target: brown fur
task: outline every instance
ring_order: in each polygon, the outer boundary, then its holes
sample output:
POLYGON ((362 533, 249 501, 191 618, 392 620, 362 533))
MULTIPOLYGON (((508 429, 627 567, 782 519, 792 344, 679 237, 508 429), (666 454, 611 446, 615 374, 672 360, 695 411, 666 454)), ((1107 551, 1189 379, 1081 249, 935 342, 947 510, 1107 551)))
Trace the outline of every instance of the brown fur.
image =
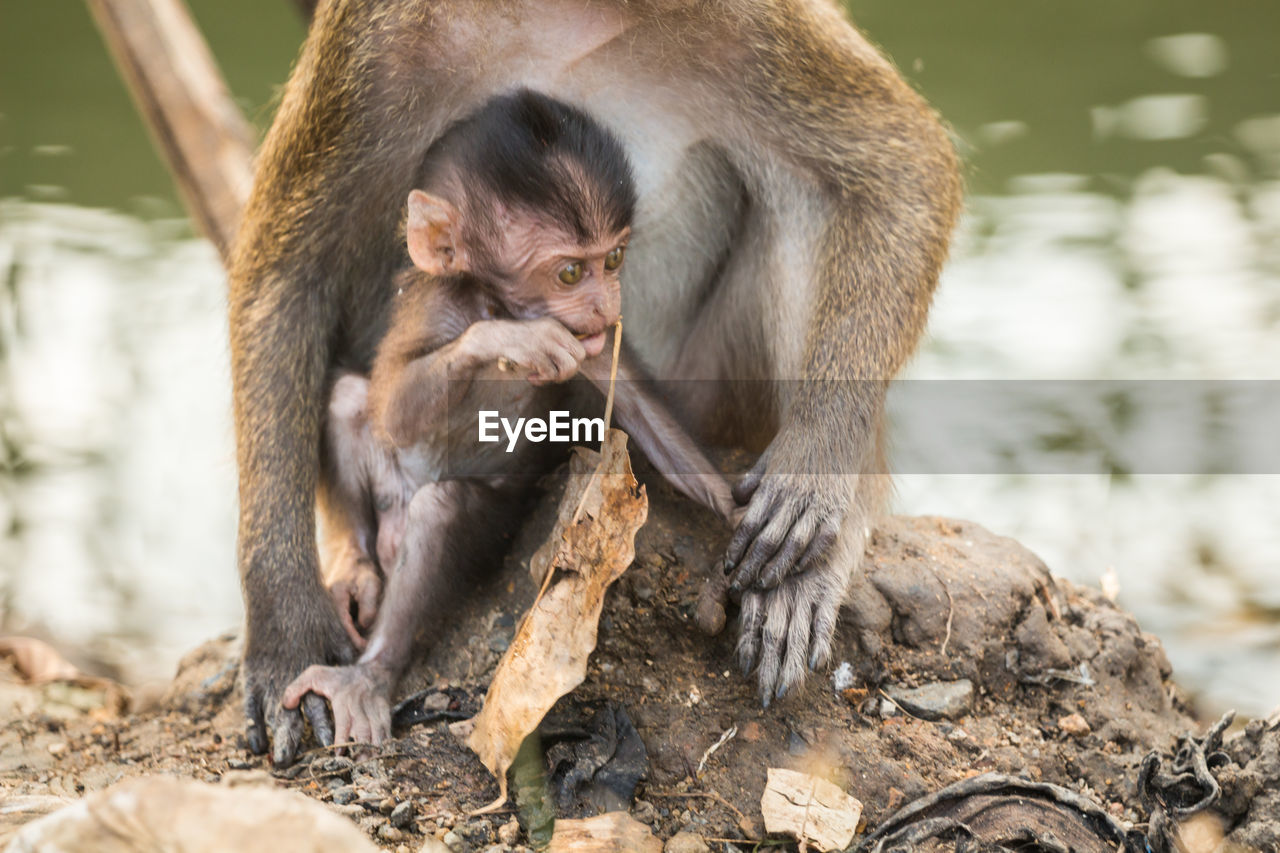
POLYGON ((750 546, 790 548, 780 520, 808 506, 805 524, 840 530, 833 547, 810 562, 786 551, 804 572, 781 565, 773 587, 750 586, 743 595, 741 653, 756 670, 765 697, 784 690, 826 655, 840 597, 860 557, 863 532, 879 507, 884 386, 911 353, 921 332, 962 196, 956 161, 944 129, 927 106, 825 0, 627 1, 606 3, 391 0, 325 0, 263 147, 231 269, 231 343, 241 502, 239 559, 247 609, 245 671, 251 747, 264 749, 269 725, 278 761, 291 761, 301 734, 300 716, 279 708, 281 689, 308 664, 345 662, 352 651, 318 576, 314 513, 327 377, 336 365, 366 371, 387 321, 389 293, 382 284, 405 260, 395 237, 398 214, 423 148, 446 124, 495 91, 524 84, 573 101, 623 129, 624 143, 648 145, 653 167, 641 177, 641 211, 629 261, 639 294, 626 310, 629 334, 659 377, 717 379, 716 394, 695 383, 671 400, 696 432, 769 448, 748 481, 750 546), (550 67, 558 44, 589 45, 565 67, 550 67), (799 382, 734 387, 725 380, 764 378, 799 382), (701 144, 715 155, 696 164, 686 155, 701 144), (651 133, 625 133, 628 121, 651 133), (736 216, 728 230, 709 226, 736 216))

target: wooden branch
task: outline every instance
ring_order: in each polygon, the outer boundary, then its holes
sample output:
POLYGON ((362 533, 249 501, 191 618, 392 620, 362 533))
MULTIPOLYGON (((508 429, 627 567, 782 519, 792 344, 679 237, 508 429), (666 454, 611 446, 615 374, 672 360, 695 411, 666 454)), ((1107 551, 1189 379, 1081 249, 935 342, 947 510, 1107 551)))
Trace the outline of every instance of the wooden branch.
POLYGON ((166 160, 192 217, 226 260, 251 183, 254 133, 230 96, 211 53, 181 0, 86 0, 156 144, 166 160))

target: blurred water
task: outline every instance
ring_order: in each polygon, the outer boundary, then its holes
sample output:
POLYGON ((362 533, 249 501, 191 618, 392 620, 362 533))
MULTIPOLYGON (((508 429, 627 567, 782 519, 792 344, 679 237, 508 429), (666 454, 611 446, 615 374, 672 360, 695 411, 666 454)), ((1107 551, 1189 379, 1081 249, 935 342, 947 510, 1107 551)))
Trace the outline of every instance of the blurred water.
MULTIPOLYGON (((970 169, 969 210, 937 298, 928 339, 907 374, 917 379, 1280 379, 1280 53, 1280 6, 1263 2, 1155 0, 1029 4, 1018 0, 851 0, 852 12, 950 121, 970 169)), ((131 678, 164 677, 181 651, 241 618, 233 555, 234 501, 223 277, 213 251, 193 236, 79 0, 6 1, 0 31, 0 491, 0 611, 5 629, 42 628, 124 668, 131 678)), ((1273 475, 1142 475, 1101 466, 1088 474, 910 475, 900 478, 897 509, 968 517, 1032 546, 1057 573, 1091 584, 1110 566, 1121 581, 1121 602, 1164 640, 1180 677, 1212 709, 1231 706, 1259 714, 1280 704, 1280 550, 1280 477, 1273 475)), ((202 1, 191 4, 247 113, 262 126, 303 31, 288 2, 202 1)), ((1078 417, 1067 433, 1086 437, 1104 426, 1142 436, 1143 411, 1118 423, 1078 417)), ((1080 453, 1056 417, 1046 417, 1045 454, 1080 453)), ((900 440, 910 446, 920 418, 899 423, 900 440)), ((1011 425, 992 425, 993 454, 1011 425)))

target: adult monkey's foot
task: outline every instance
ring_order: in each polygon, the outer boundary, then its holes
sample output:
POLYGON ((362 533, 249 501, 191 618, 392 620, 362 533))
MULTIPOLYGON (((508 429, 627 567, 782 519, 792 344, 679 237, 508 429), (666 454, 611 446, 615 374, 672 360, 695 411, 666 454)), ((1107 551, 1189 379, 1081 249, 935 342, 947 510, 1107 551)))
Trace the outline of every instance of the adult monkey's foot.
POLYGON ((273 765, 288 766, 294 762, 303 738, 303 714, 309 722, 318 741, 325 746, 333 744, 334 733, 327 706, 320 696, 313 695, 287 709, 282 702, 286 687, 304 670, 317 663, 344 663, 354 658, 354 650, 340 623, 331 617, 326 631, 313 631, 309 638, 305 632, 294 630, 286 640, 271 641, 260 640, 249 634, 243 664, 247 745, 254 754, 263 754, 271 747, 273 765))
POLYGON ((328 700, 333 712, 335 733, 330 742, 338 744, 355 743, 378 745, 391 737, 391 713, 390 694, 394 679, 389 671, 369 662, 345 666, 311 666, 286 688, 282 702, 286 709, 297 708, 300 703, 328 700))

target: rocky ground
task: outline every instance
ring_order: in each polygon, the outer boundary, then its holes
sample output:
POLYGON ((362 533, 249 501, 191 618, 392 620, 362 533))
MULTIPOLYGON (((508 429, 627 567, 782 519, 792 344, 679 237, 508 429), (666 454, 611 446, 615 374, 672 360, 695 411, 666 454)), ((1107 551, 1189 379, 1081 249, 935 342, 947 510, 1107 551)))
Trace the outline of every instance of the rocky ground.
MULTIPOLYGON (((1100 594, 1054 578, 1034 554, 972 523, 938 518, 890 518, 873 534, 866 569, 844 613, 832 670, 813 676, 802 690, 764 710, 732 661, 732 630, 708 639, 692 623, 702 574, 722 551, 726 537, 710 518, 643 473, 651 491, 650 519, 637 538, 637 561, 609 592, 587 680, 558 704, 543 729, 543 760, 551 773, 542 810, 517 777, 522 809, 469 817, 497 795, 497 785, 477 759, 448 732, 448 720, 474 713, 515 625, 537 592, 525 567, 555 517, 555 485, 522 534, 502 574, 474 596, 447 638, 403 684, 403 695, 420 694, 399 713, 398 737, 375 755, 347 758, 319 749, 279 772, 245 750, 235 636, 217 638, 188 655, 165 696, 130 711, 103 686, 4 687, 0 700, 17 711, 0 725, 0 792, 12 807, 0 807, 0 840, 32 816, 128 778, 159 773, 228 784, 260 784, 297 790, 347 817, 384 849, 420 850, 434 838, 455 851, 521 848, 537 838, 547 813, 579 817, 604 807, 628 809, 675 850, 748 850, 783 843, 764 840, 760 803, 768 768, 796 769, 828 778, 864 804, 864 830, 873 830, 907 803, 951 784, 991 771, 1063 787, 1084 796, 1125 827, 1144 831, 1152 806, 1138 796, 1137 783, 1145 756, 1155 751, 1168 761, 1182 735, 1206 730, 1179 695, 1159 642, 1100 594)), ((1259 720, 1228 736, 1220 758, 1209 761, 1223 790, 1213 807, 1194 816, 1207 851, 1225 836, 1240 849, 1280 850, 1280 725, 1259 720)))

